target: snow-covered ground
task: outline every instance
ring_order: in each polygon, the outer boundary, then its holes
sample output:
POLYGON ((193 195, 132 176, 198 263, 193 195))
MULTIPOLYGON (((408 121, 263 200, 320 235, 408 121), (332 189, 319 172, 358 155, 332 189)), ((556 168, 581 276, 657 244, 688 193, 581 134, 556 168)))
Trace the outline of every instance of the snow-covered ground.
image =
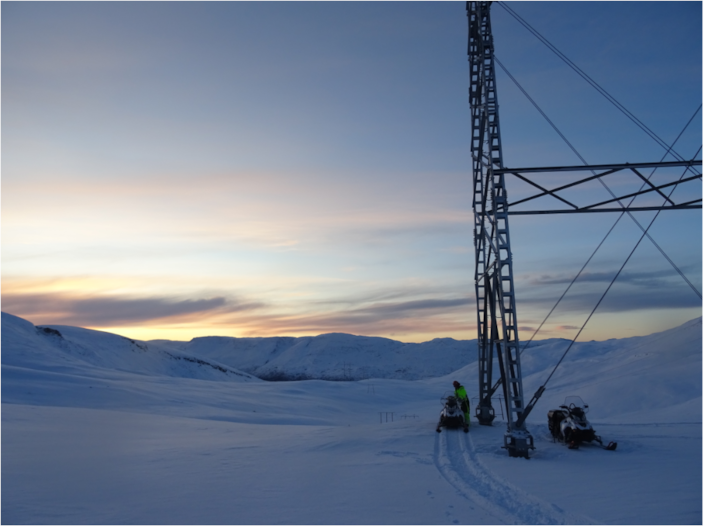
MULTIPOLYGON (((63 326, 39 328, 17 317, 2 314, 2 522, 8 524, 698 524, 702 522, 702 452, 701 319, 693 320, 676 329, 645 337, 578 344, 571 349, 527 423, 537 445, 529 460, 510 458, 501 447, 506 426, 500 416, 491 428, 472 423, 469 434, 454 430, 435 431, 441 396, 456 378, 476 395, 475 343, 443 339, 415 346, 384 339, 331 334, 314 338, 246 340, 207 338, 190 342, 140 342, 105 333, 63 326), (545 413, 575 393, 590 405, 589 417, 602 437, 620 444, 614 453, 590 446, 572 451, 550 440, 545 413), (311 378, 298 381, 263 381, 254 374, 286 378, 311 378)), ((522 355, 526 400, 545 379, 569 343, 560 339, 534 343, 522 355)))

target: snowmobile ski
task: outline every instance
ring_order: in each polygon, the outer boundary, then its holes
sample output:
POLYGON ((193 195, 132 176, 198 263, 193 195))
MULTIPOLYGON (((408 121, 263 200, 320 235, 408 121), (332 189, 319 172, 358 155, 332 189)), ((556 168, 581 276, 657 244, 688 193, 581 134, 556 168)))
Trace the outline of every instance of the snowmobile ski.
POLYGON ((603 449, 612 451, 616 450, 617 446, 617 443, 613 441, 609 441, 607 445, 602 445, 603 449))

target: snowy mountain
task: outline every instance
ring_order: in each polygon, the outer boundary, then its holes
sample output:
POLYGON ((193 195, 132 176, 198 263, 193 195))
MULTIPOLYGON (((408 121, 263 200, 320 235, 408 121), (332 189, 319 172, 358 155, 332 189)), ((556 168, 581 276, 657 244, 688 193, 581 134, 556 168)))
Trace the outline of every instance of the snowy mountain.
POLYGON ((147 343, 133 340, 113 334, 68 326, 36 327, 27 321, 6 313, 2 313, 2 365, 44 370, 79 373, 94 372, 98 369, 121 371, 147 375, 181 377, 214 380, 253 380, 252 376, 233 368, 186 354, 166 350, 147 343))
POLYGON ((476 351, 476 341, 457 341, 453 339, 437 339, 423 343, 404 343, 385 338, 357 336, 339 333, 333 333, 310 337, 235 338, 225 337, 211 337, 197 338, 187 343, 159 341, 160 345, 211 361, 215 361, 244 371, 265 380, 278 381, 313 379, 336 380, 358 380, 376 378, 399 379, 423 379, 446 374, 462 367, 475 359, 476 351))
MULTIPOLYGON (((701 522, 702 392, 701 318, 651 336, 573 344, 526 423, 537 445, 529 460, 511 459, 501 447, 505 424, 500 406, 493 427, 482 427, 473 419, 468 435, 454 429, 435 434, 440 398, 457 378, 474 398, 477 390, 476 342, 440 339, 418 345, 378 338, 335 334, 301 338, 200 338, 187 342, 160 341, 140 342, 112 334, 65 326, 42 326, 2 313, 2 516, 6 524, 697 524, 701 522), (551 440, 545 414, 569 395, 579 395, 591 406, 588 416, 601 435, 620 444, 615 453, 588 446, 574 452, 551 440)), ((522 356, 526 400, 544 382, 570 343, 553 339, 531 343, 522 356)))

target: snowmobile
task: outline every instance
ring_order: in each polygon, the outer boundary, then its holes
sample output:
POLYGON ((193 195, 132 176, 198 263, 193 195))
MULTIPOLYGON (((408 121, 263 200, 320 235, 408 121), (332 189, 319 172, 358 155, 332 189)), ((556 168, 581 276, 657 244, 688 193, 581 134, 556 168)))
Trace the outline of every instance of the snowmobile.
POLYGON ((597 435, 586 417, 588 411, 588 407, 579 396, 570 396, 565 399, 564 404, 557 409, 548 411, 548 427, 554 439, 564 443, 571 449, 578 449, 582 442, 596 442, 606 450, 614 450, 618 447, 616 442, 609 442, 605 445, 602 441, 601 437, 597 435))
POLYGON ((453 394, 447 393, 441 397, 441 402, 443 405, 438 425, 436 431, 440 433, 442 427, 453 428, 463 427, 466 434, 469 430, 461 405, 461 400, 453 394))

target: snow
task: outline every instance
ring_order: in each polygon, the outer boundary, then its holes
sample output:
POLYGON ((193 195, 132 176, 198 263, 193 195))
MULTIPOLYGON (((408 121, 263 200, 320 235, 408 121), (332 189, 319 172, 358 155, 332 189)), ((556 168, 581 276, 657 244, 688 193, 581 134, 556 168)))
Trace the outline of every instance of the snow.
MULTIPOLYGON (((2 521, 6 524, 700 524, 702 520, 702 451, 701 318, 648 337, 574 344, 527 423, 536 445, 529 460, 510 458, 502 448, 505 425, 499 408, 493 427, 479 426, 474 419, 468 434, 453 429, 435 433, 441 397, 457 378, 472 396, 477 393, 476 342, 442 339, 417 345, 376 338, 335 334, 306 338, 202 338, 187 342, 142 342, 100 332, 63 326, 42 329, 25 320, 2 313, 2 521), (589 445, 573 451, 551 441, 544 415, 570 395, 580 395, 590 406, 588 417, 601 436, 620 445, 613 453, 589 445), (312 378, 293 381, 263 381, 254 374, 277 373, 283 379, 312 378)), ((569 343, 561 339, 535 342, 522 354, 526 400, 543 383, 569 343)))

